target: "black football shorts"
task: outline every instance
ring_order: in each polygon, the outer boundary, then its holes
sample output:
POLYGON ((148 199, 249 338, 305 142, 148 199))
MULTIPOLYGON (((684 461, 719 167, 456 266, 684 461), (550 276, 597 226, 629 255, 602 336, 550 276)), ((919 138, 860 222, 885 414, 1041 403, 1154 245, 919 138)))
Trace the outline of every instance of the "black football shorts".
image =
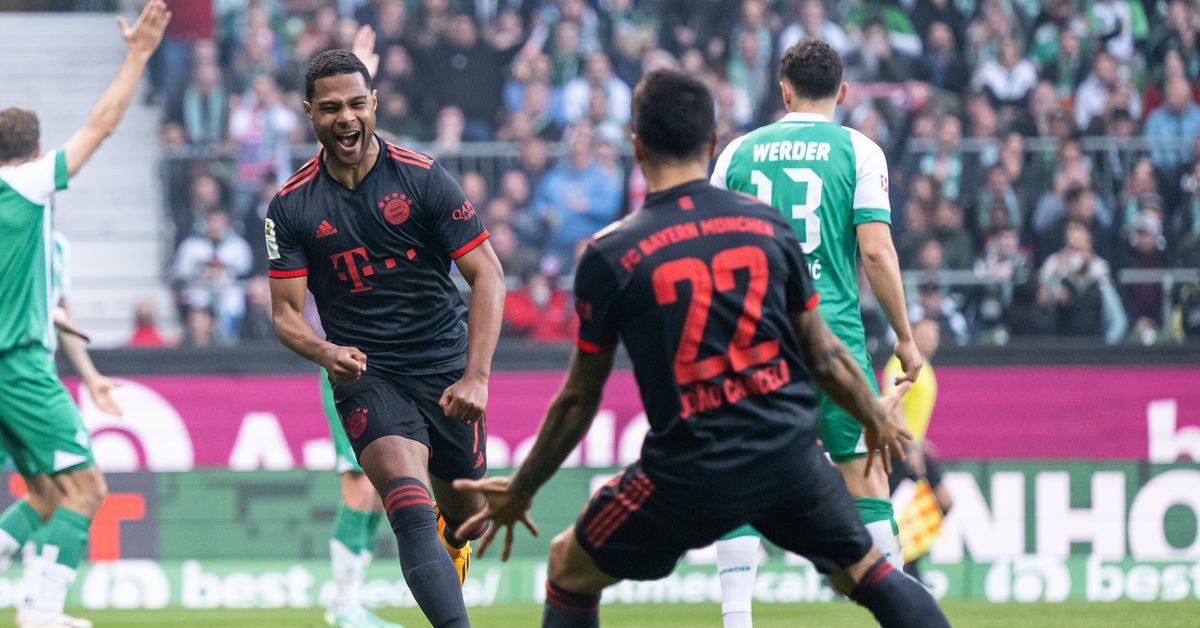
MULTIPOLYGON (((794 491, 775 499, 758 499, 750 494, 745 510, 705 508, 712 496, 696 489, 683 490, 658 482, 644 471, 639 460, 597 491, 577 520, 574 531, 577 541, 604 573, 618 579, 651 580, 669 575, 680 558, 690 549, 706 546, 748 522, 777 546, 806 557, 825 575, 840 572, 863 558, 873 545, 841 476, 815 443, 801 451, 787 453, 796 457, 798 481, 794 491)), ((753 490, 753 473, 739 477, 749 495, 753 490)))
POLYGON ((370 443, 382 437, 393 435, 421 442, 430 448, 429 472, 432 476, 447 482, 462 478, 479 479, 486 473, 486 428, 485 419, 471 424, 445 415, 438 402, 446 388, 462 377, 462 370, 447 373, 403 376, 367 370, 355 383, 333 386, 335 403, 342 426, 357 458, 370 443))

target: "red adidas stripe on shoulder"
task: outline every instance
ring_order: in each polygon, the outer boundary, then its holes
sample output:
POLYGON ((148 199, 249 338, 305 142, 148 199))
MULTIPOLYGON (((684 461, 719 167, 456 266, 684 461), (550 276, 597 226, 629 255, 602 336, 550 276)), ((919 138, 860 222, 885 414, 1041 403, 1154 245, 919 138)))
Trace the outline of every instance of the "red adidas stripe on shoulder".
POLYGON ((410 158, 415 160, 422 161, 432 164, 434 160, 430 157, 416 152, 412 150, 399 145, 389 143, 387 146, 389 152, 410 158))
POLYGON ((284 184, 281 188, 279 193, 281 197, 312 180, 319 169, 319 162, 320 152, 307 162, 289 179, 284 184))
POLYGON ((393 160, 419 167, 427 170, 431 169, 432 161, 426 161, 397 152, 389 150, 387 155, 393 160))

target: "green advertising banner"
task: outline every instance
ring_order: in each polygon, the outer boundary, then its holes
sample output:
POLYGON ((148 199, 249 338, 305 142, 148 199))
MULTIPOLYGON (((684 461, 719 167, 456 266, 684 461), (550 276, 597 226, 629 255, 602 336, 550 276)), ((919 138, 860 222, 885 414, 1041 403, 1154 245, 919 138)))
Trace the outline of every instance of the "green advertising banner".
MULTIPOLYGON (((1130 462, 964 462, 948 465, 945 480, 956 501, 922 571, 928 583, 940 598, 996 601, 1131 600, 1138 601, 1200 599, 1200 537, 1196 531, 1200 505, 1200 468, 1193 464, 1158 465, 1130 462)), ((327 471, 237 472, 212 470, 167 474, 109 474, 110 498, 95 521, 90 551, 93 564, 81 573, 73 602, 89 608, 255 608, 319 606, 331 595, 327 538, 339 495, 337 476, 327 471)), ((572 522, 590 493, 617 471, 577 468, 562 470, 538 497, 533 515, 544 533, 540 539, 519 532, 513 560, 505 564, 492 557, 476 561, 464 592, 470 605, 540 601, 549 538, 572 522)), ((690 602, 720 601, 712 548, 702 548, 689 553, 670 577, 654 582, 625 582, 606 591, 607 603, 690 602)), ((806 560, 766 546, 754 594, 758 602, 818 602, 833 599, 832 591, 806 560)), ((367 604, 400 607, 414 605, 397 567, 394 540, 384 524, 376 537, 376 560, 368 571, 367 604)), ((0 606, 11 606, 21 593, 18 567, 0 576, 0 606)), ((12 481, 9 492, 20 494, 20 483, 12 481)), ((896 502, 907 499, 902 487, 896 502)))

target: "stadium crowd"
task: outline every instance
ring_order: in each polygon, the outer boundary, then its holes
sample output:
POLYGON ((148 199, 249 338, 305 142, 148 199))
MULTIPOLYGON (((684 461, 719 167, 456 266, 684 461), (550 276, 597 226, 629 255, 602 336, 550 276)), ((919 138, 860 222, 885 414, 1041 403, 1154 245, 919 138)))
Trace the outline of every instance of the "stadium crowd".
MULTIPOLYGON (((318 51, 349 45, 360 24, 371 24, 377 33, 379 130, 444 161, 481 213, 511 280, 505 332, 533 340, 570 340, 574 322, 568 279, 582 243, 605 224, 640 207, 646 188, 624 138, 633 84, 654 67, 676 66, 704 78, 716 98, 720 144, 782 115, 776 72, 782 51, 806 37, 819 37, 840 50, 852 88, 837 121, 865 132, 886 150, 891 168, 893 231, 909 281, 912 319, 936 318, 950 343, 1005 342, 1014 335, 1056 334, 1149 344, 1200 335, 1200 284, 1118 281, 1122 269, 1200 269, 1200 10, 1192 1, 1108 0, 850 0, 336 0, 195 0, 180 4, 153 67, 150 97, 163 106, 164 197, 177 253, 171 270, 187 344, 224 344, 272 336, 261 224, 269 199, 315 147, 315 138, 302 110, 304 67, 318 51)), ((869 330, 886 328, 867 290, 862 301, 869 330)))

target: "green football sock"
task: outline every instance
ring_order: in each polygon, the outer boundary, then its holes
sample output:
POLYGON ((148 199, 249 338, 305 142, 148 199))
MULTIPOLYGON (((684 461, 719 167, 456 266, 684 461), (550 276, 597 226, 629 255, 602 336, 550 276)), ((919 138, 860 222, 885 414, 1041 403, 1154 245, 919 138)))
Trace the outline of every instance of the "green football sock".
POLYGON ((896 568, 903 568, 903 556, 897 535, 899 531, 890 500, 879 498, 856 498, 855 502, 859 515, 872 539, 874 545, 882 551, 886 559, 896 568))
POLYGON ((59 506, 49 521, 34 533, 33 539, 37 546, 38 553, 51 559, 58 564, 75 570, 82 560, 87 544, 90 520, 79 512, 59 506), (57 548, 53 551, 47 552, 47 548, 57 548))
POLYGON ((43 525, 41 518, 35 509, 24 499, 18 499, 0 514, 0 530, 12 539, 5 539, 4 549, 10 556, 20 549, 34 534, 36 530, 43 525))
POLYGON ((358 554, 369 548, 373 530, 369 529, 373 513, 352 509, 344 504, 340 504, 335 515, 332 539, 340 543, 353 554, 358 554))
POLYGON ((381 510, 374 510, 370 512, 366 526, 366 551, 373 552, 375 537, 380 524, 385 518, 385 513, 381 510))

